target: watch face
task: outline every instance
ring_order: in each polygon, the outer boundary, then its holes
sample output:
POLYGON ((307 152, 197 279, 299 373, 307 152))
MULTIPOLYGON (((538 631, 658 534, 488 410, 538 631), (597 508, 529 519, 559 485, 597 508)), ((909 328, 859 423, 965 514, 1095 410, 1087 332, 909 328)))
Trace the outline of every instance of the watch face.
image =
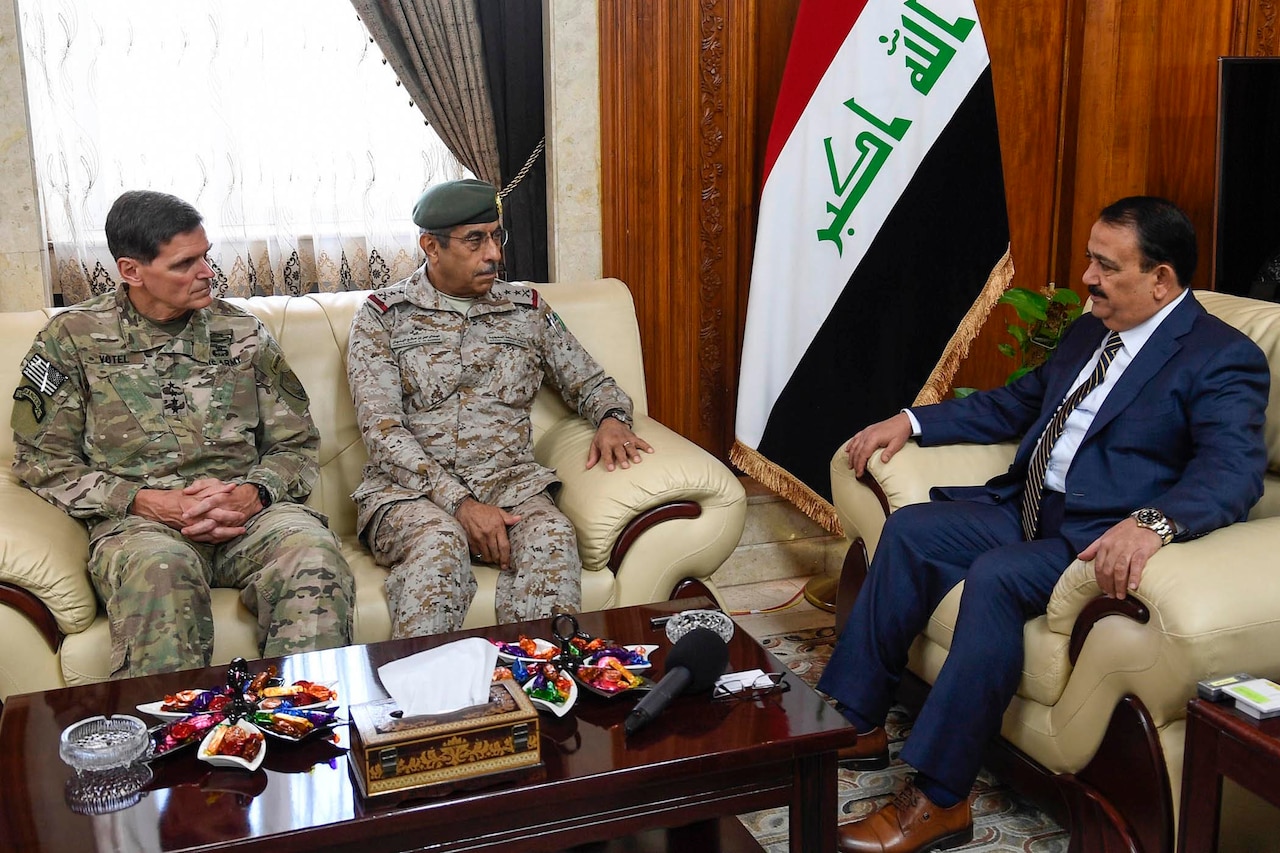
POLYGON ((1143 524, 1158 524, 1164 521, 1164 516, 1162 512, 1153 508, 1144 508, 1139 511, 1136 517, 1139 522, 1143 524))

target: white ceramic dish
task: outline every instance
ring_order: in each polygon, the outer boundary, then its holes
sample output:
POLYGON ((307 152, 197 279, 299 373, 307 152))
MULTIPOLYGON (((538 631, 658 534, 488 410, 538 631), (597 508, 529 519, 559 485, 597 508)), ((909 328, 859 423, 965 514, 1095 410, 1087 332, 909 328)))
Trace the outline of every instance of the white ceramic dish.
POLYGON ((165 704, 163 700, 135 705, 136 709, 141 712, 165 721, 179 720, 192 715, 192 713, 201 713, 203 712, 181 711, 164 711, 160 709, 165 704))
MULTIPOLYGON (((509 662, 517 660, 528 663, 541 663, 546 662, 546 658, 519 656, 506 653, 498 646, 498 656, 499 660, 509 662)), ((533 641, 536 649, 539 653, 554 652, 558 650, 558 646, 546 640, 534 638, 533 641)), ((507 645, 516 646, 515 642, 507 645)))
MULTIPOLYGON (((199 759, 215 766, 244 769, 252 772, 258 769, 264 759, 267 747, 265 737, 252 761, 247 761, 239 756, 212 754, 208 752, 209 745, 218 732, 229 724, 224 722, 213 728, 201 742, 197 754, 199 759)), ((262 731, 256 726, 244 720, 240 720, 235 725, 248 733, 263 736, 262 731)))
MULTIPOLYGON (((564 716, 574 705, 578 699, 579 691, 578 684, 572 678, 568 678, 570 685, 569 694, 565 702, 558 704, 546 701, 531 695, 529 697, 531 703, 536 707, 547 710, 558 716, 564 716)), ((536 680, 536 676, 527 681, 524 686, 527 693, 534 680, 536 680)))

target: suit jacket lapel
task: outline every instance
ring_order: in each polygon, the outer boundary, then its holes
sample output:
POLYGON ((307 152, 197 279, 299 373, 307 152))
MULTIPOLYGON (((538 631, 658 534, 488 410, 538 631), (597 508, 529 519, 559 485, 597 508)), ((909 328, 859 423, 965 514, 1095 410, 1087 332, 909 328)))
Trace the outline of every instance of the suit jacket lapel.
POLYGON ((1180 338, 1189 332, 1198 316, 1206 312, 1189 291, 1183 302, 1160 324, 1122 375, 1103 403, 1081 442, 1087 442, 1136 399, 1141 390, 1182 347, 1180 338))

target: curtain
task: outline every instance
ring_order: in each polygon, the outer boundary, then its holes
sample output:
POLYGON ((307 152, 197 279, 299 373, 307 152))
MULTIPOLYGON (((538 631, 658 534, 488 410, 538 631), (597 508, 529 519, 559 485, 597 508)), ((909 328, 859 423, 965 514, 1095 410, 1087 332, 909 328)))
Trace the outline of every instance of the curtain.
POLYGON ((546 281, 548 277, 546 191, 546 161, 543 149, 545 129, 541 0, 480 0, 478 7, 484 54, 493 106, 498 152, 504 180, 504 222, 511 235, 504 252, 508 280, 546 281))
POLYGON ((485 72, 475 0, 351 0, 363 23, 424 116, 450 150, 476 177, 501 187, 502 183, 490 97, 485 72))
POLYGON ((471 175, 424 120, 346 1, 331 0, 20 0, 19 7, 36 163, 47 233, 54 246, 55 286, 66 305, 114 288, 115 265, 106 249, 102 223, 113 200, 125 189, 156 189, 182 197, 201 211, 212 243, 218 295, 290 294, 383 286, 407 275, 420 263, 417 232, 409 218, 412 205, 425 186, 471 175))

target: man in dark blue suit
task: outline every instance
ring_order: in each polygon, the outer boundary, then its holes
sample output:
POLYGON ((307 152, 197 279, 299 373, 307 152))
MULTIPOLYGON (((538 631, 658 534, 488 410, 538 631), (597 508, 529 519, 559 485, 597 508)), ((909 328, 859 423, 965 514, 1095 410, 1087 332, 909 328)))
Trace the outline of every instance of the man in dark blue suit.
POLYGON ((1009 386, 900 413, 859 432, 846 446, 850 467, 860 476, 873 452, 887 462, 912 436, 922 445, 1022 440, 1010 470, 979 487, 935 488, 928 503, 905 507, 888 518, 867 579, 818 687, 834 699, 859 732, 859 743, 841 754, 860 767, 884 766, 888 759, 883 723, 912 644, 943 597, 961 580, 965 584, 950 651, 900 755, 918 774, 890 805, 840 829, 839 850, 881 853, 946 849, 972 840, 969 794, 987 743, 996 733, 1021 676, 1023 623, 1045 612, 1055 582, 1074 559, 1092 560, 1102 592, 1120 599, 1137 587, 1148 559, 1163 546, 1243 519, 1260 496, 1266 463, 1263 424, 1269 389, 1268 365, 1260 349, 1244 335, 1206 312, 1187 288, 1196 264, 1195 230, 1183 212, 1164 199, 1132 196, 1105 207, 1090 233, 1084 279, 1094 306, 1068 329, 1050 360, 1009 386))

